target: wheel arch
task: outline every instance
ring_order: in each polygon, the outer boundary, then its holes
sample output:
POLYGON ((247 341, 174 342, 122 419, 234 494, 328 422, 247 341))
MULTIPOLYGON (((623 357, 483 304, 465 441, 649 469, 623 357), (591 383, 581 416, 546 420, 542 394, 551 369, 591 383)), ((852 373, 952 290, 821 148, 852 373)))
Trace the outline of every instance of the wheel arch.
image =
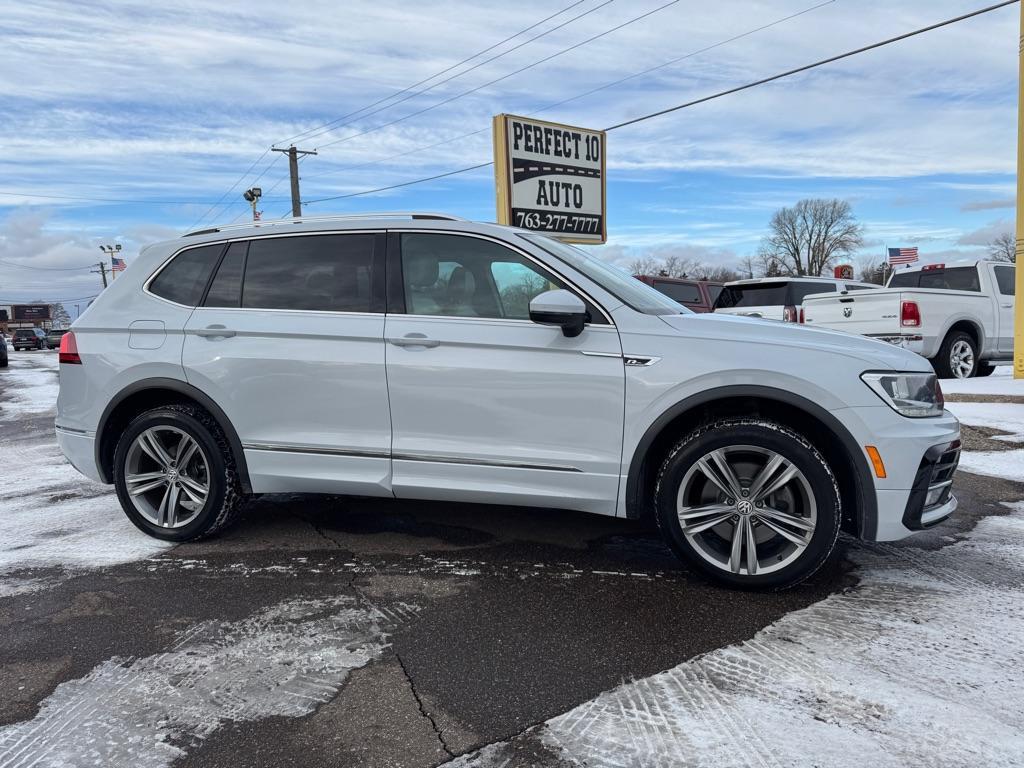
POLYGON ((192 403, 207 411, 224 433, 232 452, 242 488, 245 493, 251 493, 252 489, 242 445, 234 428, 224 412, 207 394, 187 383, 173 378, 150 378, 134 382, 118 392, 109 402, 101 415, 96 432, 95 449, 96 466, 103 482, 113 483, 113 458, 118 436, 134 416, 151 408, 172 404, 192 403))
POLYGON ((625 500, 626 516, 635 520, 651 514, 653 480, 662 461, 675 441, 694 428, 712 421, 731 416, 751 416, 776 419, 808 438, 828 461, 838 481, 843 508, 843 529, 862 538, 873 539, 877 528, 877 503, 874 484, 863 450, 840 421, 820 405, 788 391, 756 385, 732 385, 708 390, 677 402, 652 423, 634 449, 627 476, 625 500))
POLYGON ((975 342, 977 349, 977 354, 980 360, 983 353, 985 345, 985 334, 983 326, 976 319, 965 316, 960 316, 954 318, 942 334, 940 338, 939 351, 951 333, 962 331, 971 337, 975 342))

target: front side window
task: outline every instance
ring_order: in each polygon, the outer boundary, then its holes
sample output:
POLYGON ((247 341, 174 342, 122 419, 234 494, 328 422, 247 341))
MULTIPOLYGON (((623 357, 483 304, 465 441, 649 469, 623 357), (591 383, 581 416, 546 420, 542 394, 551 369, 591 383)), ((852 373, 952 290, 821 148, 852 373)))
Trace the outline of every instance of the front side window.
POLYGON ((1011 266, 995 266, 994 270, 997 282, 999 293, 1005 296, 1015 296, 1015 267, 1011 266))
POLYGON ((167 264, 150 284, 149 292, 176 303, 194 307, 199 304, 210 276, 224 247, 223 243, 187 249, 176 256, 167 264))
MULTIPOLYGON (((529 320, 529 303, 538 294, 551 290, 567 287, 563 281, 519 254, 497 243, 478 238, 432 233, 404 233, 401 237, 402 271, 406 310, 408 314, 529 320)), ((591 310, 591 318, 598 318, 597 313, 591 310)))
POLYGON ((349 312, 372 312, 371 289, 373 282, 375 235, 353 234, 294 236, 252 240, 249 245, 242 288, 241 307, 246 308, 349 312))

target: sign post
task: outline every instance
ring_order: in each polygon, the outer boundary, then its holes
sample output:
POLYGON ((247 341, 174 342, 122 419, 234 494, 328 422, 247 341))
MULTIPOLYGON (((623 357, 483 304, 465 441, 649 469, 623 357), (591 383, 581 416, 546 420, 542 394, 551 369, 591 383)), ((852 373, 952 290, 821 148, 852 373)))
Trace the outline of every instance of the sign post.
POLYGON ((1020 9, 1020 29, 1018 63, 1018 125, 1017 170, 1016 220, 1015 239, 1015 273, 1014 348, 1014 378, 1024 379, 1024 273, 1022 255, 1024 255, 1024 3, 1020 9))
POLYGON ((503 114, 494 117, 493 122, 498 223, 541 232, 567 242, 599 244, 607 240, 605 165, 606 136, 603 132, 503 114))

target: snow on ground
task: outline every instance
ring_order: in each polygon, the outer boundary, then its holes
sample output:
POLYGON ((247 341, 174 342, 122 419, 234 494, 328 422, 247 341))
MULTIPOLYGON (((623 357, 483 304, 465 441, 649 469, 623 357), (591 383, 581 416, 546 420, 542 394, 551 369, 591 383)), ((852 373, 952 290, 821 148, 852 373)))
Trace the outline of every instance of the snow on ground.
POLYGON ((9 365, 7 370, 0 369, 0 374, 7 385, 0 395, 0 420, 9 421, 25 416, 36 416, 46 414, 54 409, 58 392, 58 381, 56 373, 58 365, 57 352, 22 353, 16 354, 12 352, 9 355, 9 365))
MULTIPOLYGON (((860 586, 784 617, 748 641, 708 653, 662 673, 622 685, 528 732, 569 764, 590 767, 705 765, 718 767, 819 765, 832 766, 1024 766, 1024 665, 1016 638, 1024 637, 1024 503, 1016 503, 1008 516, 986 518, 963 541, 932 552, 881 545, 858 546, 851 555, 859 565, 860 586)), ((450 766, 502 767, 512 755, 514 743, 501 743, 452 762, 450 766)))
POLYGON ((169 651, 138 659, 109 658, 80 679, 62 683, 41 705, 36 717, 0 729, 0 768, 98 765, 162 768, 185 756, 187 749, 225 725, 279 716, 303 717, 334 697, 350 672, 379 657, 386 645, 387 616, 372 606, 361 605, 354 597, 343 596, 321 600, 297 600, 280 603, 240 622, 204 622, 182 633, 169 651))
MULTIPOLYGON (((52 436, 42 440, 0 439, 0 543, 0 596, 37 588, 43 584, 38 579, 13 579, 6 575, 21 569, 54 566, 69 569, 99 567, 142 559, 163 551, 170 545, 146 536, 127 520, 111 488, 88 480, 67 463, 52 436)), ((11 367, 4 372, 2 398, 14 395, 16 404, 13 418, 53 413, 56 401, 55 362, 54 356, 37 354, 30 357, 11 357, 11 367)), ((0 420, 7 421, 13 417, 8 400, 0 400, 3 410, 0 420)))
POLYGON ((953 413, 962 423, 973 426, 990 427, 1010 434, 994 436, 993 439, 1011 442, 1024 442, 1024 403, 993 403, 953 402, 946 405, 947 409, 953 413))
POLYGON ((977 377, 969 379, 942 379, 941 384, 944 394, 972 395, 1017 395, 1024 396, 1024 379, 1013 379, 1013 365, 1001 365, 996 367, 995 371, 987 377, 977 377))

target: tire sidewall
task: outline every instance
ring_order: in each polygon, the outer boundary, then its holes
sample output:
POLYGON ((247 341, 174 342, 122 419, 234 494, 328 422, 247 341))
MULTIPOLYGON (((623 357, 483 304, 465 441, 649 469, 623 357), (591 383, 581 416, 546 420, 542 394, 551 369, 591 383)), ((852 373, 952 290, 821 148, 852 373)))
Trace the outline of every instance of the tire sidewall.
POLYGON ((682 439, 669 454, 659 474, 655 492, 655 506, 658 525, 674 550, 687 565, 715 581, 735 587, 750 589, 779 589, 795 585, 817 571, 833 551, 840 527, 841 509, 838 488, 833 474, 821 454, 804 438, 782 426, 768 421, 732 420, 701 428, 682 439), (713 450, 737 445, 749 445, 771 449, 794 464, 805 476, 811 488, 816 506, 817 522, 811 540, 803 554, 794 562, 779 571, 753 577, 734 574, 714 566, 702 557, 684 535, 677 514, 677 497, 683 478, 694 462, 713 450))
POLYGON ((124 511, 133 524, 145 533, 156 538, 172 541, 185 541, 198 538, 214 524, 223 505, 227 493, 226 464, 220 448, 206 426, 185 409, 163 407, 146 412, 135 418, 127 427, 117 443, 114 456, 114 482, 119 500, 124 511), (137 436, 147 429, 157 426, 169 426, 183 431, 198 442, 208 462, 210 482, 210 492, 202 509, 187 525, 177 528, 163 528, 153 523, 136 510, 128 492, 124 476, 124 467, 128 451, 137 436))
POLYGON ((975 342, 968 334, 962 331, 956 331, 948 336, 944 342, 940 351, 937 373, 944 379, 959 379, 953 371, 951 358, 954 344, 959 341, 963 341, 970 345, 973 355, 973 368, 969 375, 963 378, 971 378, 977 374, 979 363, 979 351, 975 342))

